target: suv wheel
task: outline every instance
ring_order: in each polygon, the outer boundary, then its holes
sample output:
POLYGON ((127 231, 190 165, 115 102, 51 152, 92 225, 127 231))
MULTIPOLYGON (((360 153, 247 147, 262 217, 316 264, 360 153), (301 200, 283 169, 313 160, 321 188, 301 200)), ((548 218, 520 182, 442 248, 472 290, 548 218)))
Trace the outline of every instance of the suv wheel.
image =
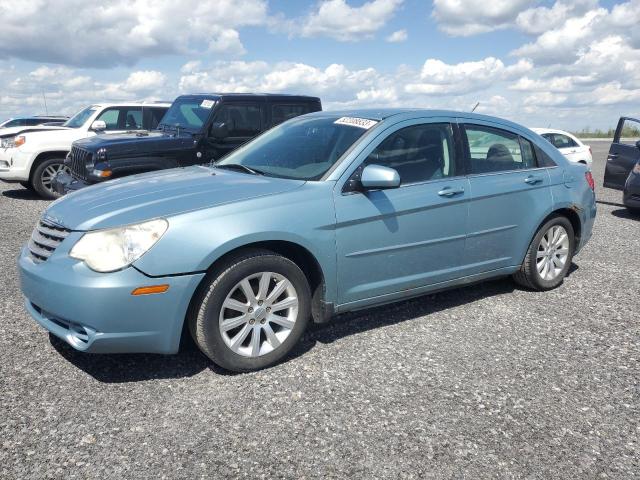
POLYGON ((64 166, 64 158, 50 158, 38 164, 35 169, 31 180, 31 184, 34 190, 42 197, 46 199, 55 199, 62 196, 53 190, 52 183, 53 178, 60 172, 62 171, 70 173, 68 167, 64 166))
POLYGON ((232 258, 210 276, 196 301, 194 313, 189 320, 191 333, 198 347, 217 364, 231 371, 244 372, 262 369, 273 365, 287 355, 296 344, 305 330, 310 318, 310 289, 305 275, 294 262, 276 253, 264 250, 252 250, 232 258))
POLYGON ((514 280, 524 287, 539 291, 553 289, 562 283, 570 267, 575 249, 575 240, 574 231, 571 223, 566 217, 558 216, 551 219, 541 226, 530 245, 523 263, 519 271, 514 274, 514 280))

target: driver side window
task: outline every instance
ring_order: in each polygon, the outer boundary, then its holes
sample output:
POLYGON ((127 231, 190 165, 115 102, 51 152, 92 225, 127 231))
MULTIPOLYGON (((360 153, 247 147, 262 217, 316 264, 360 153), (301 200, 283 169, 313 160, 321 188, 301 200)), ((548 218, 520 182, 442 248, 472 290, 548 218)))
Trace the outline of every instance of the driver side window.
POLYGON ((405 185, 454 176, 455 163, 454 158, 454 145, 452 128, 450 124, 423 124, 403 128, 391 134, 373 151, 365 161, 364 165, 375 164, 395 169, 399 174, 401 181, 401 185, 405 185))

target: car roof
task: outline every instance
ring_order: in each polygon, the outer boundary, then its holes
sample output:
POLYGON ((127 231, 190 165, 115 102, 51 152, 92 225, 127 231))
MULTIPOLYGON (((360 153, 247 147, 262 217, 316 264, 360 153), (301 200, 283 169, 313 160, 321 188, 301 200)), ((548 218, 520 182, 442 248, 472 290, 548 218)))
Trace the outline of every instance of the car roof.
POLYGON ((546 133, 555 133, 567 135, 571 137, 575 136, 571 133, 563 130, 550 128, 533 127, 529 129, 539 134, 546 133))
POLYGON ((129 101, 125 102, 112 102, 94 103, 89 106, 97 108, 117 107, 140 106, 144 106, 151 107, 155 106, 160 107, 170 107, 172 102, 162 101, 129 101))
POLYGON ((238 99, 245 98, 250 99, 263 98, 276 99, 280 98, 292 101, 320 101, 320 97, 293 94, 267 93, 233 93, 235 92, 223 93, 218 92, 216 93, 193 93, 181 95, 182 98, 195 97, 213 97, 217 99, 223 99, 227 97, 238 99))
POLYGON ((404 120, 433 117, 450 117, 459 118, 465 120, 477 120, 498 123, 504 126, 518 129, 522 129, 522 126, 505 119, 486 115, 467 112, 448 110, 417 108, 384 108, 382 109, 363 109, 341 110, 317 112, 305 115, 305 117, 314 116, 346 116, 364 118, 372 120, 382 121, 396 116, 400 117, 404 120))

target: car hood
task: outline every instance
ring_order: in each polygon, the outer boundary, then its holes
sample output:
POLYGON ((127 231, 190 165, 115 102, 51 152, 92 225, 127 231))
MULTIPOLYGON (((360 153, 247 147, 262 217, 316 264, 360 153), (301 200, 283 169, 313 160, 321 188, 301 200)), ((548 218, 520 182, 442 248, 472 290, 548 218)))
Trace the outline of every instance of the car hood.
POLYGON ((300 181, 259 176, 202 166, 193 166, 131 176, 106 182, 82 189, 54 202, 45 213, 46 219, 71 230, 82 231, 106 228, 136 223, 159 217, 170 217, 178 214, 268 195, 272 195, 292 190, 304 184, 300 181))
POLYGON ((124 156, 130 154, 138 154, 143 153, 146 155, 153 151, 160 151, 165 152, 173 148, 182 149, 193 146, 194 138, 190 133, 182 133, 178 135, 174 133, 158 131, 129 132, 120 134, 102 134, 77 141, 76 146, 92 152, 96 151, 103 148, 107 150, 107 154, 111 159, 115 156, 124 156))

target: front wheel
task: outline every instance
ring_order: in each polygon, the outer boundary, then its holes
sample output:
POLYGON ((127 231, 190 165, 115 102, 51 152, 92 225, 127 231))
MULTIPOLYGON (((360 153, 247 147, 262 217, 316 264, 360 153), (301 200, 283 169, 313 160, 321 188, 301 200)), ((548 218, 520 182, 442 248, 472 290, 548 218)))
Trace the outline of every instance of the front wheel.
POLYGON ((566 217, 558 216, 549 220, 539 229, 531 243, 520 270, 514 274, 514 280, 524 287, 539 291, 553 289, 562 283, 570 267, 575 249, 575 236, 572 224, 566 217))
POLYGON ((31 184, 33 188, 42 198, 49 199, 55 199, 60 197, 61 195, 54 190, 52 183, 54 177, 60 172, 70 173, 68 168, 64 164, 64 158, 51 158, 40 163, 36 166, 31 179, 31 184))
POLYGON ((191 333, 198 347, 217 364, 231 371, 244 372, 262 369, 273 365, 287 355, 300 339, 309 321, 310 315, 310 289, 305 275, 294 262, 278 254, 264 250, 253 250, 232 258, 210 275, 196 300, 194 313, 189 320, 191 333))

